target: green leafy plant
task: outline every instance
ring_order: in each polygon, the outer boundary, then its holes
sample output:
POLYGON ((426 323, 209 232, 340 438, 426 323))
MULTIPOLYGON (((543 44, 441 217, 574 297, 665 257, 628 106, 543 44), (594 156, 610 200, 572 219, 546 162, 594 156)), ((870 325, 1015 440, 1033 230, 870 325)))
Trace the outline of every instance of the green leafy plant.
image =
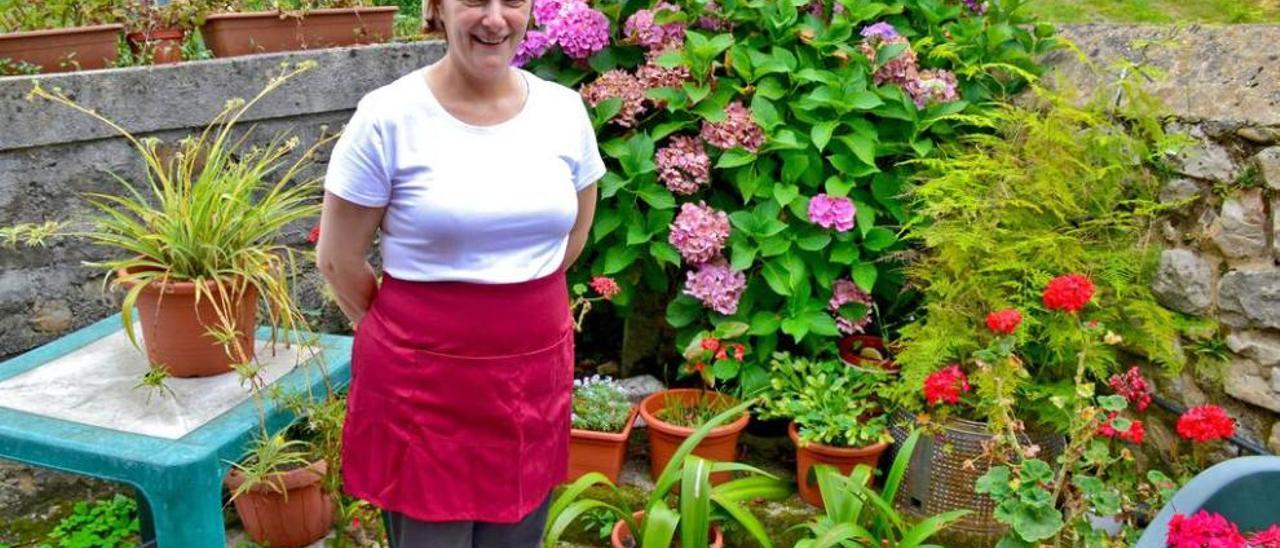
POLYGON ((665 398, 663 407, 657 411, 656 416, 664 421, 677 426, 696 428, 733 405, 735 400, 716 390, 717 383, 738 377, 748 351, 745 344, 730 341, 746 333, 748 325, 738 322, 724 322, 711 331, 700 332, 689 342, 684 352, 685 366, 681 369, 682 376, 696 375, 701 384, 700 391, 696 398, 691 402, 678 395, 672 394, 665 398))
POLYGON ((677 539, 684 548, 705 548, 708 544, 708 531, 713 521, 730 520, 743 528, 763 547, 773 546, 761 522, 743 506, 744 502, 758 499, 779 500, 792 493, 789 483, 747 464, 710 462, 694 455, 692 451, 712 429, 745 412, 755 401, 745 401, 721 413, 698 428, 676 451, 658 478, 644 506, 642 515, 638 520, 630 512, 603 501, 585 496, 587 489, 598 485, 610 490, 617 490, 600 472, 586 474, 565 488, 551 504, 542 544, 547 548, 554 548, 565 530, 584 513, 603 509, 625 521, 637 548, 670 547, 677 539), (713 487, 710 482, 710 473, 736 471, 750 474, 713 487))
POLYGON ((76 502, 72 514, 61 520, 49 534, 47 543, 41 544, 41 547, 76 548, 90 546, 105 548, 123 547, 136 545, 139 539, 140 531, 139 511, 137 503, 134 499, 117 493, 112 499, 89 502, 76 502))
POLYGON ((862 447, 892 440, 888 430, 888 418, 881 395, 891 383, 888 374, 856 370, 835 360, 812 360, 801 357, 793 357, 788 353, 775 353, 771 361, 771 376, 767 389, 759 395, 763 401, 759 415, 763 419, 778 418, 790 418, 796 422, 802 443, 814 442, 836 447, 862 447))
POLYGON ((614 380, 608 377, 593 376, 593 377, 574 380, 572 422, 572 428, 603 432, 622 432, 626 426, 633 407, 626 394, 614 380))
POLYGON ((214 0, 212 4, 214 12, 223 12, 277 11, 283 13, 296 13, 319 9, 366 7, 377 5, 373 0, 214 0))
POLYGON ((162 29, 179 28, 189 30, 199 27, 204 21, 210 8, 210 3, 206 0, 171 0, 163 4, 156 4, 149 0, 117 0, 116 12, 118 21, 124 25, 127 32, 141 32, 162 29))
POLYGON ((18 0, 0 0, 0 33, 30 31, 88 26, 117 22, 119 0, 48 0, 37 2, 18 0))
POLYGON ((954 510, 913 523, 901 516, 892 506, 919 439, 920 431, 913 431, 902 443, 878 494, 870 487, 874 470, 866 465, 857 465, 848 476, 842 475, 837 468, 824 464, 814 466, 824 506, 825 513, 806 523, 792 527, 807 530, 809 537, 798 541, 794 548, 809 548, 871 546, 882 546, 888 548, 912 548, 930 546, 925 542, 955 521, 970 513, 970 510, 954 510))

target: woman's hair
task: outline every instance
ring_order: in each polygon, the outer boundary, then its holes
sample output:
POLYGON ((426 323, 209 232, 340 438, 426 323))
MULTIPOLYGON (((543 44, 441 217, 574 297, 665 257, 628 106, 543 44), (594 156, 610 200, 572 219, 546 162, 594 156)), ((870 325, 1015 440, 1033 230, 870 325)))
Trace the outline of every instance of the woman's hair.
POLYGON ((439 20, 440 6, 442 0, 425 0, 422 9, 422 25, 424 32, 443 32, 443 26, 439 20))

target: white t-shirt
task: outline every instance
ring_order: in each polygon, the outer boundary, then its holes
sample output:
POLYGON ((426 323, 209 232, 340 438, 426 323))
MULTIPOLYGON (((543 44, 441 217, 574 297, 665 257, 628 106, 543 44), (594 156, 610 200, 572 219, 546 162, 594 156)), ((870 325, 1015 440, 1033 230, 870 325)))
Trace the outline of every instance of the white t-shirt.
POLYGON ((326 172, 325 190, 356 205, 387 208, 381 227, 381 249, 384 271, 398 279, 416 281, 462 281, 478 283, 518 283, 553 274, 565 257, 569 232, 577 219, 577 192, 588 187, 606 173, 586 108, 576 92, 520 69, 529 93, 520 113, 496 126, 473 126, 456 119, 441 106, 426 83, 424 67, 364 96, 334 149, 326 172))

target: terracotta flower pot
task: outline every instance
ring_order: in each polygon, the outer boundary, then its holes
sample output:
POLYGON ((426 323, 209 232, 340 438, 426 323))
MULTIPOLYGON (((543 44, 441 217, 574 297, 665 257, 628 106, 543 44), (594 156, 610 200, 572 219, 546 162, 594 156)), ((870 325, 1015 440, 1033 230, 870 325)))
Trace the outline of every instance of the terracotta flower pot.
MULTIPOLYGON (((693 405, 702 394, 715 398, 725 399, 730 406, 737 403, 732 397, 723 394, 695 389, 674 389, 655 393, 645 398, 641 403, 639 411, 649 429, 650 465, 651 477, 656 480, 678 448, 696 429, 674 425, 658 419, 657 414, 665 405, 667 398, 680 398, 688 405, 693 405)), ((738 438, 749 421, 749 413, 744 413, 737 420, 714 429, 694 448, 693 454, 715 461, 732 462, 736 460, 738 438)), ((732 478, 731 473, 723 472, 711 475, 712 484, 720 484, 732 478)))
MULTIPOLYGON (((612 546, 615 548, 634 548, 635 546, 631 532, 626 521, 621 519, 616 522, 611 535, 612 546)), ((710 548, 723 548, 724 542, 723 535, 719 527, 713 524, 710 528, 709 533, 709 544, 710 548)), ((633 515, 637 521, 643 517, 644 512, 635 512, 633 515)), ((679 542, 675 541, 673 546, 679 546, 679 542)))
MULTIPOLYGON (((197 305, 195 282, 150 283, 139 295, 136 303, 137 314, 148 359, 153 366, 164 365, 171 376, 181 378, 212 376, 232 371, 232 364, 246 362, 254 357, 257 298, 256 289, 251 285, 244 291, 239 302, 232 304, 236 330, 242 335, 236 340, 245 357, 241 360, 233 360, 221 343, 207 333, 210 327, 218 326, 218 316, 211 301, 221 298, 216 286, 211 280, 206 285, 214 296, 213 300, 204 294, 197 305)), ((133 285, 129 282, 122 282, 126 289, 133 285)), ((122 269, 118 274, 122 277, 126 274, 122 269)), ((235 283, 227 280, 224 285, 235 283)))
POLYGON ((799 494, 804 501, 819 508, 824 507, 816 479, 810 478, 810 472, 813 466, 823 464, 835 466, 842 474, 847 475, 859 464, 864 464, 873 468, 877 467, 881 456, 890 445, 886 442, 880 442, 869 446, 849 448, 831 446, 818 443, 801 444, 796 423, 792 421, 788 428, 788 433, 797 450, 797 471, 796 475, 799 494))
POLYGON ((0 33, 0 58, 7 58, 14 62, 24 62, 40 66, 42 71, 47 73, 107 68, 117 61, 117 37, 123 27, 117 24, 9 33, 0 33))
POLYGON ((152 64, 174 64, 182 61, 182 45, 186 35, 185 29, 179 28, 166 28, 127 33, 126 39, 135 57, 141 55, 148 50, 152 55, 152 64))
POLYGON ((201 29, 205 43, 217 57, 225 57, 269 52, 290 51, 381 42, 391 39, 393 33, 394 17, 399 7, 392 6, 309 10, 299 17, 274 11, 210 14, 201 29))
POLYGON ((884 371, 896 374, 901 368, 889 356, 888 350, 881 337, 866 335, 851 335, 840 338, 838 342, 839 355, 845 363, 855 367, 884 371), (861 355, 859 351, 862 347, 874 350, 885 358, 879 359, 861 355))
MULTIPOLYGON (((327 469, 327 462, 322 459, 306 467, 280 473, 269 479, 270 483, 284 486, 285 493, 279 492, 266 482, 258 484, 234 500, 234 506, 248 536, 257 544, 275 547, 299 547, 309 545, 325 537, 333 529, 335 508, 333 501, 322 489, 321 481, 327 469)), ((239 488, 247 478, 237 470, 233 469, 223 482, 231 491, 239 488)))
POLYGON ((568 481, 573 481, 589 472, 601 472, 612 482, 616 484, 625 461, 628 442, 638 410, 634 405, 629 414, 623 432, 615 433, 576 429, 571 430, 569 463, 570 467, 568 481))

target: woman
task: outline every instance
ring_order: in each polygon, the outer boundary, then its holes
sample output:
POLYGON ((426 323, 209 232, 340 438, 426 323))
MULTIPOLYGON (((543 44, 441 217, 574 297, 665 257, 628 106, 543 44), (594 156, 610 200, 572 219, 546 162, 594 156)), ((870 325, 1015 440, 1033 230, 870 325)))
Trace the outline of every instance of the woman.
POLYGON ((550 490, 566 478, 573 352, 565 269, 581 254, 592 222, 597 181, 605 172, 586 109, 575 92, 509 66, 529 23, 532 0, 433 0, 432 5, 450 45, 443 59, 364 96, 336 146, 329 165, 317 253, 319 266, 356 331, 342 466, 345 491, 386 510, 393 542, 400 547, 536 547, 544 524, 550 490), (366 255, 378 227, 384 274, 379 283, 366 255))

